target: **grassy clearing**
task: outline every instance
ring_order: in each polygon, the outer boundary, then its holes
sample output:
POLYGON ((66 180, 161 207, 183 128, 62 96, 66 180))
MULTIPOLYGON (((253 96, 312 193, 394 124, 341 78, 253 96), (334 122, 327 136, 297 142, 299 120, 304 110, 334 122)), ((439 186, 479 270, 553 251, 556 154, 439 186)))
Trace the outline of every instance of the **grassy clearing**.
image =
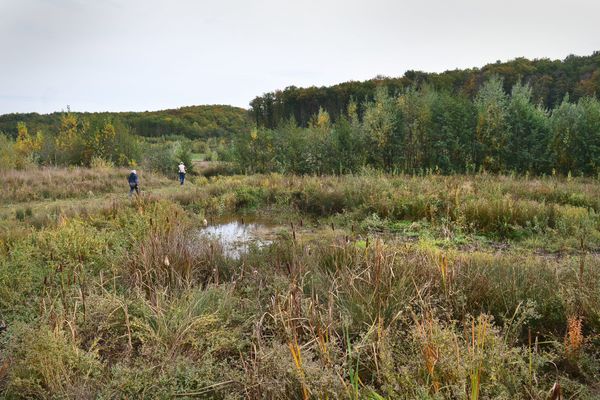
MULTIPOLYGON (((557 381, 564 398, 597 399, 600 376, 600 269, 597 202, 600 186, 594 180, 530 179, 486 176, 426 177, 398 176, 295 177, 257 174, 249 177, 194 178, 182 188, 172 181, 156 180, 156 187, 131 200, 106 188, 104 195, 85 197, 75 190, 65 199, 61 186, 54 186, 57 217, 33 224, 40 207, 20 217, 15 212, 29 203, 15 203, 2 222, 12 228, 3 232, 0 254, 0 317, 8 327, 0 336, 0 393, 7 398, 352 398, 390 399, 499 398, 546 399, 557 381), (253 249, 238 260, 227 259, 216 241, 199 240, 195 233, 202 220, 233 213, 266 217, 282 225, 273 246, 253 249)), ((106 171, 100 182, 119 172, 106 171)))
MULTIPOLYGON (((0 200, 3 204, 26 203, 43 200, 69 199, 95 196, 108 193, 115 193, 126 190, 128 169, 92 169, 76 167, 67 169, 50 167, 41 169, 0 171, 0 181, 4 182, 0 193, 0 200)), ((165 185, 168 181, 161 175, 139 173, 145 187, 154 188, 165 185)))

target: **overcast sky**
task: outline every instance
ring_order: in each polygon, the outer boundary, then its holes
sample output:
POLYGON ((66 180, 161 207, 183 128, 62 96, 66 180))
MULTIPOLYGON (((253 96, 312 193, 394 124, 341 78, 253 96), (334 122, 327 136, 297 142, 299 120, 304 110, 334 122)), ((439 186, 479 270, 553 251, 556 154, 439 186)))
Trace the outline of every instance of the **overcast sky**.
POLYGON ((244 107, 257 95, 288 86, 328 85, 349 80, 365 80, 377 75, 400 76, 408 69, 440 72, 448 69, 481 66, 487 63, 519 57, 561 59, 570 54, 587 55, 600 48, 600 0, 511 0, 497 1, 475 0, 213 0, 0 0, 0 113, 33 111, 46 113, 71 107, 73 111, 106 111, 153 110, 200 104, 229 104, 244 107))

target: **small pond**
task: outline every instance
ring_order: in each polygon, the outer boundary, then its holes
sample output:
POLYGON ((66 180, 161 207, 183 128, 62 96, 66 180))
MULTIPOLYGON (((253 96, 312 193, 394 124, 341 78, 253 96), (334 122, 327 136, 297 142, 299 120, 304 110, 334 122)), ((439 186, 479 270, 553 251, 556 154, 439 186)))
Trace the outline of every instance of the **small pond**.
POLYGON ((218 241, 221 245, 226 256, 234 259, 238 259, 249 251, 252 246, 259 247, 264 247, 270 245, 273 241, 275 237, 275 230, 276 226, 271 224, 250 220, 226 218, 224 219, 211 221, 210 225, 199 230, 200 236, 205 236, 218 241))

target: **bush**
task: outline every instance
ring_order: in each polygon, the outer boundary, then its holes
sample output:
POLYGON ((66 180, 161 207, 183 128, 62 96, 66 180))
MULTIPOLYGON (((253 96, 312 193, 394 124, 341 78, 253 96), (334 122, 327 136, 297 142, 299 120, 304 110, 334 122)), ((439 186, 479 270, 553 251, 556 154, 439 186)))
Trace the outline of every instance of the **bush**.
POLYGON ((7 354, 14 362, 10 369, 6 394, 9 398, 46 398, 50 392, 55 397, 76 398, 87 398, 99 388, 102 365, 93 353, 86 352, 78 348, 72 337, 68 337, 66 332, 61 330, 52 330, 48 327, 42 326, 37 327, 17 325, 12 328, 7 354))
POLYGON ((186 167, 187 173, 191 174, 195 173, 191 155, 191 151, 188 144, 184 144, 181 142, 165 142, 167 143, 152 144, 147 147, 142 164, 145 169, 155 172, 159 172, 169 177, 176 177, 178 172, 178 163, 183 162, 186 167))
POLYGON ((185 165, 187 174, 195 174, 194 168, 190 146, 186 144, 179 143, 174 153, 174 157, 177 166, 181 162, 185 165))
POLYGON ((164 143, 162 144, 148 145, 143 157, 142 165, 144 169, 154 172, 159 172, 167 176, 175 176, 177 169, 177 163, 174 158, 174 146, 170 143, 164 143))
POLYGON ((114 164, 112 161, 99 157, 93 157, 91 160, 90 164, 90 168, 103 171, 109 170, 113 168, 114 168, 114 164))

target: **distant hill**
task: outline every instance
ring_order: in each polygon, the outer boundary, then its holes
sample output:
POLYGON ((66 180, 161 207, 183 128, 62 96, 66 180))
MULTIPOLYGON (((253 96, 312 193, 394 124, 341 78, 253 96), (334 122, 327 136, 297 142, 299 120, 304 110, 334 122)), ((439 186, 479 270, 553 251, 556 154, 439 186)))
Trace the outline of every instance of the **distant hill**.
MULTIPOLYGON (((75 113, 80 119, 117 119, 129 127, 134 134, 149 137, 176 135, 181 135, 191 139, 215 137, 228 137, 236 133, 248 129, 250 122, 246 109, 224 105, 200 105, 157 111, 135 112, 127 112, 75 113)), ((16 113, 0 115, 0 131, 13 137, 17 136, 17 122, 25 122, 30 132, 56 132, 59 128, 62 111, 49 114, 27 113, 16 113)))
POLYGON ((271 128, 277 125, 280 121, 293 117, 301 126, 306 126, 311 117, 316 114, 321 106, 335 120, 353 98, 360 105, 366 100, 372 99, 377 86, 387 86, 392 94, 409 86, 432 85, 438 90, 465 95, 472 99, 483 82, 495 74, 503 78, 507 93, 517 81, 530 84, 533 91, 533 100, 550 108, 560 103, 567 93, 572 101, 584 96, 600 96, 600 50, 589 56, 569 56, 562 60, 518 58, 507 62, 498 62, 479 68, 450 70, 440 73, 431 73, 409 70, 400 78, 380 77, 365 81, 350 81, 327 87, 317 87, 299 88, 291 86, 279 91, 266 93, 252 100, 250 113, 254 123, 271 128))

